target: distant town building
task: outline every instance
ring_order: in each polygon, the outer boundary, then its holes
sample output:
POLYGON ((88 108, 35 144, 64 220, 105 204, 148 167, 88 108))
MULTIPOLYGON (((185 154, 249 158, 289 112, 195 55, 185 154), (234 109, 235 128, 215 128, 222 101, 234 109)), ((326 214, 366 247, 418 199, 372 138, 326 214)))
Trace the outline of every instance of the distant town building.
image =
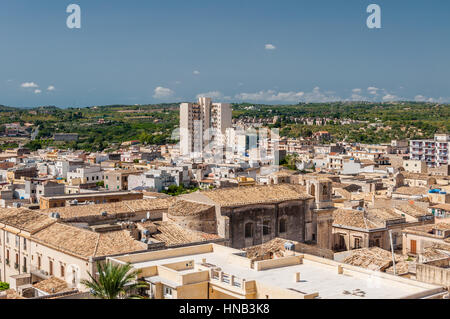
POLYGON ((410 140, 410 159, 415 160, 425 161, 428 167, 433 167, 450 164, 449 163, 450 135, 446 134, 435 134, 434 139, 424 140, 410 140))
POLYGON ((193 153, 201 153, 209 143, 214 142, 223 147, 225 144, 224 138, 227 128, 231 127, 232 123, 231 119, 232 115, 231 110, 231 105, 227 103, 212 103, 211 98, 205 97, 200 97, 197 103, 181 103, 180 108, 180 151, 181 155, 189 156, 193 153), (207 130, 214 129, 216 136, 208 136, 207 130))
POLYGON ((55 133, 54 136, 54 141, 61 142, 66 142, 77 141, 78 139, 78 134, 76 133, 55 133))

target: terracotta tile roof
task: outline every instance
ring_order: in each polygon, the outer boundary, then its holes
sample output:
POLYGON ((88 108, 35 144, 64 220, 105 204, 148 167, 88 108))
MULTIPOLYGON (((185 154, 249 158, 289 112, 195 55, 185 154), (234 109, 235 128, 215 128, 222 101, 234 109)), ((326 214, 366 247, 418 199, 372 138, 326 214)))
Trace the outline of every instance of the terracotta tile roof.
POLYGON ((398 210, 405 214, 409 215, 413 217, 420 217, 430 215, 432 214, 426 210, 426 209, 410 203, 399 203, 394 206, 396 210, 398 210))
POLYGON ((373 221, 377 220, 378 221, 391 221, 395 220, 404 219, 401 215, 396 213, 393 209, 389 208, 371 208, 367 210, 367 218, 368 218, 373 221))
POLYGON ((18 294, 14 289, 7 289, 9 290, 1 291, 0 290, 0 294, 2 294, 6 295, 6 299, 26 299, 18 294))
MULTIPOLYGON (((377 247, 366 248, 358 249, 351 251, 350 255, 346 257, 343 261, 344 263, 376 271, 384 271, 393 265, 391 252, 377 247)), ((403 261, 406 259, 402 256, 397 254, 395 256, 396 263, 403 261)))
POLYGON ((285 239, 279 238, 274 239, 260 245, 258 245, 242 249, 244 251, 246 251, 247 255, 246 257, 252 260, 257 260, 263 257, 269 253, 271 253, 275 256, 280 257, 284 256, 284 250, 285 252, 284 244, 291 241, 285 239))
POLYGON ((213 205, 208 205, 195 202, 193 202, 185 200, 178 200, 168 209, 168 213, 171 215, 178 216, 198 215, 203 213, 214 207, 213 205))
POLYGON ((40 212, 47 215, 53 212, 58 212, 62 220, 80 217, 97 216, 101 216, 102 212, 107 212, 109 216, 115 216, 120 217, 120 215, 127 216, 135 212, 159 210, 166 210, 174 200, 172 197, 170 198, 163 198, 147 199, 123 201, 114 203, 97 204, 89 205, 83 205, 60 207, 40 210, 40 212))
POLYGON ((400 187, 395 190, 394 193, 405 195, 426 195, 428 189, 424 187, 410 187, 402 186, 404 187, 400 187))
POLYGON ((238 188, 219 189, 217 190, 201 192, 203 194, 217 204, 224 207, 240 206, 254 204, 275 203, 292 200, 303 200, 311 198, 311 196, 307 195, 303 186, 290 184, 278 184, 280 185, 260 186, 253 186, 238 188))
POLYGON ((201 232, 189 230, 171 222, 165 222, 162 221, 158 222, 154 222, 157 229, 157 233, 153 234, 152 237, 159 241, 164 242, 167 246, 171 246, 187 244, 207 241, 211 240, 220 239, 221 237, 217 235, 201 232))
POLYGON ((67 282, 61 279, 55 277, 51 277, 49 278, 41 281, 33 285, 33 287, 42 291, 49 294, 53 294, 63 292, 74 290, 68 286, 67 282))
POLYGON ((32 233, 41 229, 55 222, 55 220, 43 215, 36 211, 26 209, 16 208, 0 208, 0 223, 22 230, 32 233))
POLYGON ((32 236, 33 240, 39 243, 57 250, 66 253, 86 259, 90 257, 96 257, 124 253, 148 249, 146 245, 133 239, 126 230, 114 231, 103 233, 98 233, 72 226, 60 223, 56 223, 38 232, 32 236))
POLYGON ((441 244, 441 245, 437 244, 433 245, 433 246, 425 248, 423 252, 419 255, 427 261, 435 260, 444 259, 450 258, 450 245, 441 244))
MULTIPOLYGON (((450 230, 450 223, 438 223, 436 224, 430 224, 418 226, 409 227, 404 229, 404 232, 407 233, 415 234, 424 236, 429 237, 442 239, 443 238, 437 236, 432 233, 433 229, 435 229, 445 231, 450 230)), ((443 240, 446 242, 450 242, 450 237, 447 238, 443 240)))
POLYGON ((382 223, 378 223, 368 219, 365 212, 357 210, 343 209, 338 209, 333 212, 333 219, 334 217, 333 226, 336 227, 347 227, 358 228, 367 230, 381 228, 386 227, 382 223))

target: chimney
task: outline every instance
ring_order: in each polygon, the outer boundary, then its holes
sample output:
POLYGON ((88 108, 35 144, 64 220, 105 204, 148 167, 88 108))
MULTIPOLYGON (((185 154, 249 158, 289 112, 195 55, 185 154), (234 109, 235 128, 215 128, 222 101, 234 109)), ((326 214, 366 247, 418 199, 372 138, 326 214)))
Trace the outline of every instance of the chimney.
POLYGON ((343 274, 344 270, 343 266, 339 265, 338 268, 338 274, 343 274))
POLYGON ((294 282, 300 282, 300 272, 296 272, 294 275, 294 282))

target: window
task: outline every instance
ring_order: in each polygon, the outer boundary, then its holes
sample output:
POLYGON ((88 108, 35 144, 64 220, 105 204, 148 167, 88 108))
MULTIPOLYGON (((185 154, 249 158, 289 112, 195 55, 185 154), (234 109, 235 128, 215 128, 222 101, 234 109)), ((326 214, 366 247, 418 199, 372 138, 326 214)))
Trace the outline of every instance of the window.
POLYGON ((23 240, 23 247, 26 251, 27 247, 27 241, 25 237, 23 240))
POLYGON ((312 184, 310 189, 311 195, 311 196, 315 196, 315 186, 316 185, 312 184))
POLYGON ((38 261, 37 259, 38 263, 38 270, 42 269, 41 268, 41 257, 39 256, 37 257, 38 261))
POLYGON ((19 247, 20 245, 20 237, 16 235, 15 239, 15 243, 16 247, 19 247))
POLYGON ((53 261, 49 260, 49 273, 51 277, 53 274, 53 261))
POLYGON ((27 271, 27 258, 25 257, 23 257, 23 272, 26 273, 27 271))
POLYGON ((66 277, 65 276, 65 269, 64 265, 61 265, 60 268, 60 273, 62 278, 66 277))
POLYGON ((326 185, 323 186, 322 195, 324 196, 328 195, 328 189, 326 185))
POLYGON ((279 232, 281 233, 285 233, 287 230, 286 219, 282 218, 284 219, 280 219, 279 226, 279 232))
POLYGON ((361 248, 361 239, 359 238, 354 238, 354 248, 357 249, 361 248))
POLYGON ((245 238, 249 238, 253 237, 253 223, 249 222, 245 224, 245 238))
POLYGON ((173 297, 172 294, 172 288, 168 287, 169 286, 164 286, 163 293, 164 291, 164 298, 169 299, 171 299, 173 297))
POLYGON ((263 235, 269 235, 271 232, 270 225, 270 221, 267 220, 263 222, 263 235))
POLYGON ((9 250, 6 250, 6 264, 9 265, 9 261, 10 257, 9 250))
POLYGON ((6 232, 6 243, 9 244, 9 234, 10 233, 6 232))

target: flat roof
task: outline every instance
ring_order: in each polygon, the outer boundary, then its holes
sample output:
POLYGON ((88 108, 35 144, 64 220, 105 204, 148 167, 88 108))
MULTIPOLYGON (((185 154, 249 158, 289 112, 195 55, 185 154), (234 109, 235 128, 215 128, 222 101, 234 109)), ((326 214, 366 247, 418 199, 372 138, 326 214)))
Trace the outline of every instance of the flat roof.
MULTIPOLYGON (((202 259, 206 257, 206 262, 220 268, 224 272, 248 281, 253 280, 268 285, 301 292, 307 294, 319 293, 319 298, 326 299, 396 299, 405 298, 417 294, 432 295, 439 286, 433 285, 380 272, 372 271, 305 254, 296 254, 305 256, 302 264, 257 271, 234 262, 229 255, 243 253, 243 251, 222 247, 216 251, 208 252, 153 260, 130 263, 137 269, 189 260, 194 260, 194 264, 202 264, 202 259), (301 282, 293 282, 294 275, 299 271, 301 275, 301 282), (345 274, 338 274, 337 265, 343 265, 345 274), (364 297, 359 296, 363 291, 364 297)), ((146 253, 133 255, 141 259, 146 253)), ((120 260, 120 257, 111 259, 120 260)))

